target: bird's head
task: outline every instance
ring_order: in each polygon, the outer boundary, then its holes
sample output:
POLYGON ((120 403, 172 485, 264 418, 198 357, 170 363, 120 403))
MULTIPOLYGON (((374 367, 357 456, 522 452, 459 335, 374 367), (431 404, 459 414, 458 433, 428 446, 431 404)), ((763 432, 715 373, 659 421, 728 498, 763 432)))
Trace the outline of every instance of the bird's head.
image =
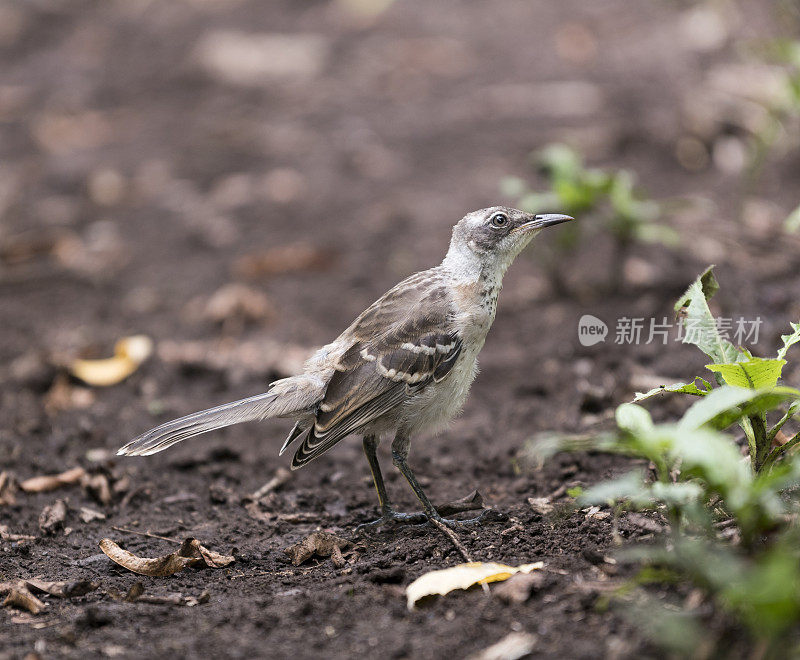
POLYGON ((496 206, 469 213, 455 225, 447 258, 454 266, 457 261, 470 261, 479 263, 482 269, 496 271, 501 276, 516 257, 542 229, 574 219, 570 216, 559 214, 531 214, 512 208, 501 206, 496 206))

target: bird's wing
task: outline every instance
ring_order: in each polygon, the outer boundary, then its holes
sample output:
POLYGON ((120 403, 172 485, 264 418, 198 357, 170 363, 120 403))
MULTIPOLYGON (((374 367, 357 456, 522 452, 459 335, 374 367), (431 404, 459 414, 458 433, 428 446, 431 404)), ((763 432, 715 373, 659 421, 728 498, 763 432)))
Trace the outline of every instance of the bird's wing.
POLYGON ((299 468, 322 454, 344 437, 385 414, 431 382, 441 381, 449 374, 461 351, 462 342, 453 324, 450 297, 445 283, 434 276, 421 274, 398 285, 365 311, 341 337, 350 346, 337 362, 313 426, 305 436, 292 461, 292 469, 299 468))

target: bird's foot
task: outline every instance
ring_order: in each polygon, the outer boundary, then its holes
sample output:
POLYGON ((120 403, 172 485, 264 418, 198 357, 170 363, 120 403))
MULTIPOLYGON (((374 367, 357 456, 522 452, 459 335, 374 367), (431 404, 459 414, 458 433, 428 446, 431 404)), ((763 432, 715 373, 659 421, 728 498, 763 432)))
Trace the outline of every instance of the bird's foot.
POLYGON ((357 534, 384 526, 401 524, 421 527, 430 524, 434 520, 452 529, 457 529, 476 525, 483 521, 492 509, 485 509, 477 517, 461 520, 442 517, 437 511, 429 514, 423 512, 407 513, 397 512, 392 509, 386 509, 381 517, 377 520, 359 525, 355 530, 357 534))
POLYGON ((457 519, 444 518, 434 511, 434 515, 427 516, 429 521, 434 520, 439 523, 445 525, 451 529, 459 529, 461 528, 475 526, 481 523, 492 509, 485 509, 481 514, 475 517, 461 520, 457 519))
POLYGON ((428 520, 427 516, 423 512, 409 513, 397 512, 390 508, 385 508, 381 517, 377 520, 359 525, 354 532, 358 534, 387 525, 400 524, 418 525, 427 524, 428 520))

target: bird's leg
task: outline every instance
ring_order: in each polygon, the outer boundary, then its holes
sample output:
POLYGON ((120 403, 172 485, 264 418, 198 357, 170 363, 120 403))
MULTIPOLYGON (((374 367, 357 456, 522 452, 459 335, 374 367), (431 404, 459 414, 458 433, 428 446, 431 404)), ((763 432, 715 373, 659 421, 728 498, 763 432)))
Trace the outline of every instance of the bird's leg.
POLYGON ((403 522, 424 522, 426 517, 420 513, 412 514, 396 512, 392 506, 387 493, 377 455, 377 450, 380 440, 377 436, 372 435, 363 437, 363 449, 368 461, 374 484, 378 497, 382 515, 377 521, 360 525, 356 529, 357 533, 365 529, 394 521, 403 522))
POLYGON ((458 520, 443 518, 437 511, 425 493, 407 462, 408 455, 410 448, 410 439, 404 435, 398 432, 392 444, 392 451, 393 463, 400 471, 406 479, 422 505, 426 517, 430 520, 434 520, 451 528, 476 523, 481 520, 485 512, 474 518, 466 520, 458 520))

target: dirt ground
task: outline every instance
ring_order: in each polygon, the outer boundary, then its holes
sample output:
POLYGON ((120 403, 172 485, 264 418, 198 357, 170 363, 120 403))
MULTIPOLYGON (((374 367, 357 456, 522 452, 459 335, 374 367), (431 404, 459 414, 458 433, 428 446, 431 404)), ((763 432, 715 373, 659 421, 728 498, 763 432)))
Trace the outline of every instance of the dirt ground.
MULTIPOLYGON (((787 154, 748 189, 737 166, 741 108, 730 89, 759 78, 759 68, 742 63, 741 45, 779 31, 776 15, 763 3, 655 3, 505 0, 457 3, 399 2, 372 16, 359 11, 382 3, 230 0, 35 1, 0 3, 0 467, 20 480, 82 466, 117 489, 108 495, 75 485, 39 494, 16 493, 16 503, 0 506, 0 526, 34 540, 0 540, 0 579, 93 580, 99 589, 72 599, 43 598, 48 608, 38 615, 0 608, 0 657, 415 657, 467 657, 518 631, 536 636, 532 657, 645 657, 659 654, 604 598, 632 573, 603 559, 614 552, 611 519, 576 509, 561 486, 584 486, 629 469, 627 461, 596 455, 558 456, 537 470, 519 457, 527 439, 542 431, 580 432, 606 422, 633 391, 701 373, 703 357, 681 344, 615 345, 616 319, 670 317, 674 299, 708 263, 717 263, 722 288, 716 306, 722 316, 763 319, 755 354, 769 354, 790 320, 799 319, 800 241, 781 235, 781 220, 796 203, 800 156, 787 154), (466 411, 438 438, 415 438, 410 461, 435 502, 454 500, 477 488, 494 513, 486 524, 458 535, 475 558, 510 563, 544 562, 543 579, 526 602, 510 603, 478 590, 458 592, 407 611, 403 588, 422 573, 461 561, 451 544, 429 528, 397 528, 354 538, 355 526, 376 517, 376 500, 358 438, 350 438, 253 506, 245 499, 289 462, 276 454, 290 427, 282 420, 232 427, 145 459, 116 459, 115 449, 160 421, 262 391, 270 380, 291 373, 311 349, 332 339, 367 305, 404 276, 441 260, 454 222, 471 209, 515 201, 498 196, 498 180, 507 175, 532 176, 527 154, 555 140, 569 140, 598 165, 633 168, 654 198, 692 198, 668 217, 684 240, 680 250, 639 246, 626 264, 627 290, 606 296, 597 285, 609 268, 610 248, 600 237, 562 260, 573 291, 556 296, 539 263, 552 238, 545 235, 510 270, 466 411), (171 553, 175 544, 115 528, 179 539, 191 536, 236 560, 225 569, 189 569, 165 579, 137 576, 111 563, 97 546, 107 536, 140 556, 171 553), (87 389, 63 371, 74 356, 109 356, 117 338, 142 333, 153 339, 156 353, 122 384, 87 389), (357 542, 342 568, 323 558, 293 567, 283 550, 319 528, 357 542), (139 580, 149 595, 211 596, 195 608, 115 600, 139 580), (606 343, 587 348, 578 344, 578 318, 593 313, 612 327, 606 343), (712 159, 681 165, 675 146, 687 134, 709 150, 712 159), (69 505, 64 527, 42 533, 38 516, 59 498, 69 505), (542 515, 527 501, 550 496, 555 510, 542 515), (83 523, 82 506, 106 518, 83 523)), ((381 447, 388 488, 407 511, 415 500, 381 447)), ((625 541, 653 534, 646 526, 623 517, 619 531, 625 541)), ((676 405, 665 400, 652 408, 663 417, 676 405)))

